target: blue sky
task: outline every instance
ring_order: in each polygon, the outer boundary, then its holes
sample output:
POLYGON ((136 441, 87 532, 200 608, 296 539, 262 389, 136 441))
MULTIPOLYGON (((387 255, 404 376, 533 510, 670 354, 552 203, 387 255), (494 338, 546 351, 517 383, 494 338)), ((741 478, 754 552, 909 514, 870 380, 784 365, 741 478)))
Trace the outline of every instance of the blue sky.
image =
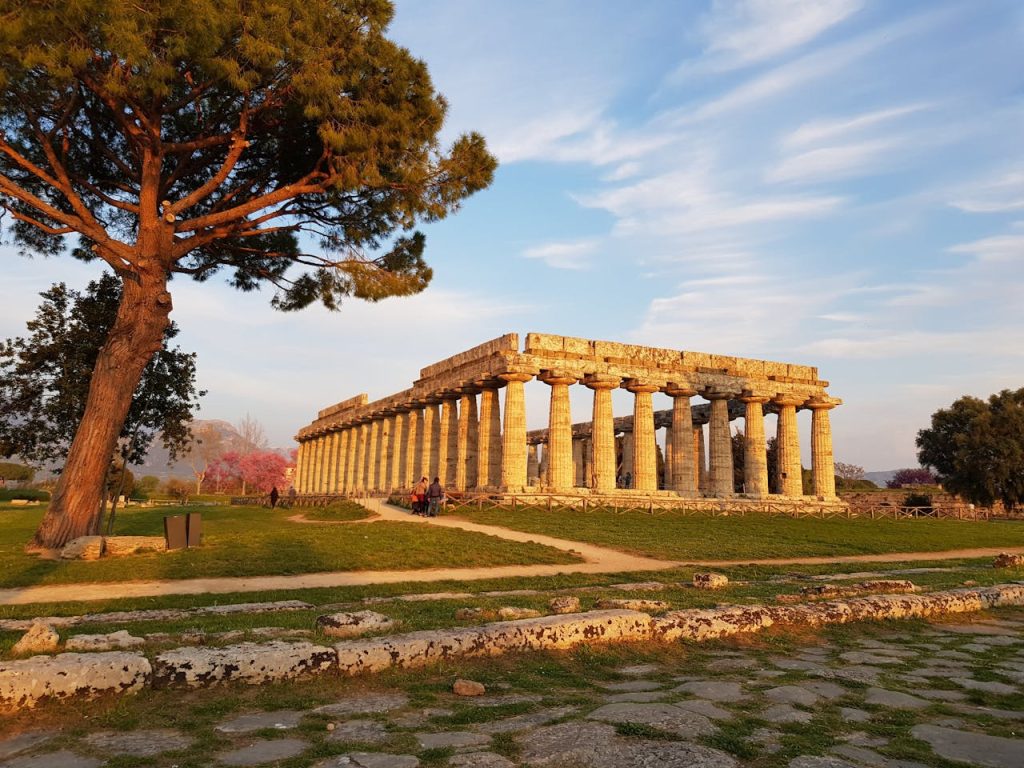
MULTIPOLYGON (((826 0, 646 1, 402 0, 391 34, 428 63, 437 87, 451 102, 446 140, 470 129, 482 132, 502 163, 492 187, 468 201, 460 213, 426 229, 435 282, 419 297, 283 315, 268 309, 269 294, 238 294, 221 285, 174 282, 180 345, 198 352, 201 385, 210 390, 201 416, 236 421, 248 413, 264 422, 271 440, 282 445, 323 406, 364 391, 377 398, 408 386, 422 366, 507 331, 538 331, 817 365, 845 405, 833 412, 836 457, 876 470, 916 464, 913 439, 933 411, 965 393, 980 395, 1024 384, 1024 7, 1015 0, 930 1, 826 0)), ((0 335, 20 334, 41 290, 58 278, 82 286, 95 268, 68 260, 23 260, 9 253, 0 292, 0 335)), ((530 426, 545 423, 547 386, 527 387, 530 426)), ((587 419, 587 389, 573 398, 574 418, 587 419)), ((617 413, 629 412, 628 393, 615 400, 617 413)))

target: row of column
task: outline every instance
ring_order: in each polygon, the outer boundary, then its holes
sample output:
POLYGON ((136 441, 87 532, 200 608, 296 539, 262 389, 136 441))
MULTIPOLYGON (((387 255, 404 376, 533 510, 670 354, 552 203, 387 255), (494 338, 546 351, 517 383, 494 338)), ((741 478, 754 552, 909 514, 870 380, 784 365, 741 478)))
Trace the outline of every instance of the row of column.
MULTIPOLYGON (((616 452, 611 390, 622 387, 634 394, 630 487, 643 491, 658 490, 652 393, 662 390, 673 399, 673 421, 666 442, 666 486, 682 495, 732 496, 734 483, 728 400, 737 398, 745 404, 744 494, 760 498, 769 493, 763 405, 770 400, 778 407, 778 489, 783 496, 802 496, 801 460, 795 409, 801 405, 812 409, 812 461, 815 496, 831 498, 835 493, 829 410, 835 405, 826 398, 769 397, 754 394, 707 390, 698 393, 711 402, 705 468, 704 429, 692 424, 690 399, 699 391, 682 385, 659 386, 646 381, 599 374, 585 376, 581 382, 593 392, 591 448, 582 455, 582 444, 573 439, 568 387, 579 379, 557 371, 544 371, 538 378, 550 387, 549 428, 543 475, 549 490, 570 490, 578 484, 581 465, 585 484, 600 492, 616 488, 616 452)), ((480 487, 512 489, 526 487, 530 471, 526 434, 524 384, 535 376, 526 372, 506 372, 491 380, 399 409, 383 412, 300 444, 296 482, 300 493, 343 493, 407 488, 420 477, 438 477, 446 487, 461 490, 480 487), (505 387, 504 425, 500 417, 498 388, 505 387)))

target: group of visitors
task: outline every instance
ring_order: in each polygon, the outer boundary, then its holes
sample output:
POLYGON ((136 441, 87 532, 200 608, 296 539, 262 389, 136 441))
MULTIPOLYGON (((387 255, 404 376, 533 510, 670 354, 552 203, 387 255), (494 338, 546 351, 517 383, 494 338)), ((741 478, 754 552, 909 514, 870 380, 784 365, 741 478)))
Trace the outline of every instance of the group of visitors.
POLYGON ((425 475, 414 486, 410 496, 413 514, 428 517, 436 517, 441 505, 447 495, 437 476, 430 485, 425 475))

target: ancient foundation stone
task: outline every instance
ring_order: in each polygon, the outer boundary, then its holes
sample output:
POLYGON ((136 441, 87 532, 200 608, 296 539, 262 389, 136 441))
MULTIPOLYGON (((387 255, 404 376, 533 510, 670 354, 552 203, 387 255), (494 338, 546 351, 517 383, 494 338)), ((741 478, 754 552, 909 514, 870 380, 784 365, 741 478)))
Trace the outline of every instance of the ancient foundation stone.
POLYGON ((127 556, 143 552, 154 552, 161 553, 167 551, 166 541, 164 537, 156 536, 116 536, 104 538, 104 554, 111 557, 127 556))
POLYGON ((341 638, 355 637, 372 632, 389 630, 395 626, 396 622, 387 616, 374 611, 365 610, 351 613, 339 613, 319 616, 316 620, 317 628, 327 636, 341 638))
POLYGON ((431 630, 369 640, 347 641, 336 645, 340 670, 344 675, 396 667, 415 667, 446 659, 497 655, 513 651, 566 649, 581 644, 644 639, 650 636, 650 617, 645 614, 626 610, 552 616, 445 630, 431 630))
POLYGON ((85 560, 90 561, 97 560, 103 555, 104 539, 102 536, 84 536, 72 540, 65 545, 61 551, 61 559, 70 559, 85 560))
POLYGON ((453 685, 453 693, 460 696, 469 696, 467 697, 481 696, 486 693, 486 689, 484 685, 478 682, 464 679, 457 679, 453 685))
POLYGON ((702 589, 715 590, 723 588, 728 585, 729 581, 725 575, 714 573, 695 573, 692 581, 694 588, 702 589))
POLYGON ((325 672, 334 665, 336 658, 333 649, 304 642, 296 643, 278 641, 264 644, 246 643, 220 648, 180 648, 160 654, 154 662, 154 687, 169 686, 202 687, 232 681, 256 684, 291 679, 305 675, 325 672))
POLYGON ((34 707, 42 699, 64 699, 74 697, 90 699, 109 693, 123 693, 136 692, 146 685, 152 674, 150 662, 144 656, 122 652, 108 652, 88 654, 66 653, 53 656, 37 656, 23 660, 0 663, 0 711, 34 707))
POLYGON ((602 599, 596 603, 596 608, 601 609, 624 609, 643 612, 657 612, 667 610, 671 608, 671 604, 663 601, 639 599, 602 599))
POLYGON ((58 633, 50 626, 39 622, 32 624, 28 631, 11 649, 11 653, 16 656, 40 653, 50 653, 56 651, 60 640, 58 633))
POLYGON ((561 615, 566 614, 580 612, 580 603, 579 598, 572 596, 561 596, 550 599, 548 606, 552 613, 561 615))
POLYGON ((1024 567, 1024 554, 1001 553, 994 558, 993 565, 994 568, 1019 568, 1024 567))
POLYGON ((68 638, 65 644, 66 651, 99 651, 132 649, 145 645, 145 639, 130 635, 125 629, 111 634, 87 635, 79 635, 68 638))
POLYGON ((505 620, 514 620, 535 618, 541 615, 539 611, 533 609, 518 607, 503 607, 498 609, 498 618, 505 620))

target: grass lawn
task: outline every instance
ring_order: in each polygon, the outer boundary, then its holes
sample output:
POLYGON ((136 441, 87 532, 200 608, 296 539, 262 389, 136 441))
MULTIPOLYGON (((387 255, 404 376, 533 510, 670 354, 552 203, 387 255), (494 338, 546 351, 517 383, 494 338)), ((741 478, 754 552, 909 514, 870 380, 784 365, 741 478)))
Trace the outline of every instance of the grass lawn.
POLYGON ((979 522, 922 519, 910 520, 821 519, 758 515, 716 517, 668 512, 654 515, 639 512, 617 513, 609 511, 560 509, 555 511, 498 509, 482 511, 467 505, 446 513, 484 524, 499 525, 517 530, 570 539, 663 559, 727 559, 849 555, 948 550, 977 547, 1024 547, 1024 523, 1015 521, 979 522))
MULTIPOLYGON (((43 507, 27 508, 0 505, 0 588, 48 584, 233 576, 276 575, 334 571, 437 568, 575 562, 574 556, 544 546, 511 542, 482 534, 402 523, 376 522, 353 525, 315 525, 287 522, 293 510, 221 506, 187 508, 203 515, 204 542, 201 548, 164 554, 140 555, 89 562, 41 560, 23 551, 43 515, 43 507)), ((163 515, 179 513, 177 508, 129 509, 118 514, 116 535, 162 535, 163 515)), ((321 514, 326 520, 358 519, 366 513, 361 507, 347 502, 321 514)))

